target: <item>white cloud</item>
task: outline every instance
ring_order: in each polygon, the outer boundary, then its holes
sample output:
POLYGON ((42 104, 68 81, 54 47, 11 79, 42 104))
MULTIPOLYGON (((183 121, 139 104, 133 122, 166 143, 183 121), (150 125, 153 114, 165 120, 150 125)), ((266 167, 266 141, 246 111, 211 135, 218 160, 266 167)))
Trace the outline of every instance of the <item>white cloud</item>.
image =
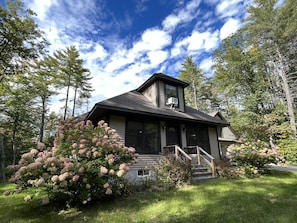
POLYGON ((187 5, 185 7, 181 8, 179 8, 176 12, 171 14, 166 17, 162 23, 164 30, 171 32, 176 29, 177 26, 182 23, 188 22, 192 20, 196 17, 198 10, 197 10, 200 4, 201 0, 192 0, 194 1, 189 1, 187 5))
POLYGON ((44 20, 46 18, 48 10, 52 5, 56 5, 57 3, 57 1, 55 0, 42 0, 44 1, 37 0, 33 0, 28 4, 29 8, 33 10, 37 15, 39 19, 44 20))
POLYGON ((189 52, 194 51, 209 51, 217 47, 218 45, 219 38, 218 37, 218 31, 216 31, 212 33, 208 31, 204 32, 193 31, 192 35, 185 38, 176 43, 172 51, 173 55, 177 55, 180 52, 182 52, 182 48, 186 48, 189 52))
POLYGON ((222 40, 224 39, 230 35, 236 32, 240 27, 240 25, 241 25, 239 20, 237 19, 230 18, 230 19, 226 21, 228 22, 224 22, 226 23, 221 27, 220 32, 220 39, 222 40))
POLYGON ((224 18, 233 16, 238 15, 239 11, 240 13, 244 11, 242 7, 242 0, 223 0, 218 4, 216 8, 216 12, 220 17, 224 18))
POLYGON ((153 67, 156 67, 161 64, 166 60, 168 56, 168 52, 166 51, 159 50, 157 51, 151 51, 147 53, 149 54, 147 54, 150 61, 150 65, 153 67))
POLYGON ((212 68, 213 62, 211 57, 209 57, 204 59, 200 62, 199 68, 206 73, 212 73, 211 66, 212 68))

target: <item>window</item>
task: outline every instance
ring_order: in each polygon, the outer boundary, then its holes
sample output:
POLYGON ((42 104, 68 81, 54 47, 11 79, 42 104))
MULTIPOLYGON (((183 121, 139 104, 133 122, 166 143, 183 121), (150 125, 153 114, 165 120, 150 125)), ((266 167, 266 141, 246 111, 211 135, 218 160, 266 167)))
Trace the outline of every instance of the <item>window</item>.
MULTIPOLYGON (((167 104, 166 104, 169 98, 174 97, 172 98, 177 98, 178 100, 178 91, 177 86, 169 85, 170 84, 165 84, 165 105, 169 105, 167 104)), ((177 105, 174 107, 179 107, 178 102, 177 105)))
POLYGON ((126 142, 126 146, 130 146, 135 148, 139 154, 158 154, 160 151, 160 143, 159 124, 156 122, 151 122, 131 121, 127 121, 126 136, 125 138, 126 142))
POLYGON ((209 137, 208 132, 208 128, 206 127, 191 126, 187 126, 186 131, 187 145, 190 146, 194 146, 198 145, 199 146, 207 152, 210 153, 209 137))
POLYGON ((138 172, 138 177, 142 177, 149 176, 150 175, 150 171, 147 169, 139 169, 138 172))

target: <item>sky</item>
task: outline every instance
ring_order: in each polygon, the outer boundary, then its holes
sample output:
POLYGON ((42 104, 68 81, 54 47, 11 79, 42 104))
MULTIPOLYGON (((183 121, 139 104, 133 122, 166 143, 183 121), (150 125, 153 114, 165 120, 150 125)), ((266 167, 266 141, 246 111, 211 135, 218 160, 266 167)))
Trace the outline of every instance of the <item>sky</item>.
MULTIPOLYGON (((176 78, 187 56, 192 56, 197 66, 208 75, 212 74, 211 68, 212 62, 211 56, 213 51, 218 48, 222 40, 237 30, 242 24, 241 19, 247 15, 245 9, 250 0, 127 0, 25 0, 25 5, 34 11, 37 15, 34 19, 50 44, 49 51, 61 50, 73 44, 79 50, 80 56, 84 61, 84 66, 90 70, 93 77, 92 81, 93 91, 88 110, 92 108, 95 103, 137 88, 154 73, 162 72, 176 78)), ((52 102, 51 110, 58 112, 61 105, 56 98, 52 102)))

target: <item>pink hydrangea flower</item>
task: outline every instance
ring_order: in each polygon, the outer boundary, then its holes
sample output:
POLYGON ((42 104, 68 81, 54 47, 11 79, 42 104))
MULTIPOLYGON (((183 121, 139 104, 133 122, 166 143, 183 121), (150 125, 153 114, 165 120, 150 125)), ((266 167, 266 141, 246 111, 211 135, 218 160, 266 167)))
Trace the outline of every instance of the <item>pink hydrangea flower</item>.
POLYGON ((75 182, 79 180, 79 175, 74 175, 76 176, 73 176, 72 180, 75 182))
POLYGON ((105 189, 109 187, 110 187, 109 183, 105 183, 103 186, 105 189))
POLYGON ((72 146, 72 148, 75 148, 73 149, 77 148, 78 144, 77 143, 73 143, 72 146))
POLYGON ((41 142, 38 142, 37 145, 38 150, 42 150, 45 149, 45 144, 41 142))
POLYGON ((43 186, 45 184, 45 180, 42 178, 41 178, 37 180, 36 185, 37 186, 43 186))
POLYGON ((124 170, 120 170, 117 172, 117 176, 120 177, 124 176, 125 172, 124 170))
POLYGON ((53 177, 52 175, 51 181, 54 182, 58 182, 59 178, 58 175, 54 175, 53 177))
POLYGON ((115 160, 113 159, 115 158, 111 158, 108 160, 108 164, 111 165, 113 164, 115 160))
POLYGON ((80 167, 78 170, 78 173, 82 174, 84 171, 84 167, 80 167))
POLYGON ((109 188, 106 189, 106 194, 108 195, 112 194, 112 190, 109 188))

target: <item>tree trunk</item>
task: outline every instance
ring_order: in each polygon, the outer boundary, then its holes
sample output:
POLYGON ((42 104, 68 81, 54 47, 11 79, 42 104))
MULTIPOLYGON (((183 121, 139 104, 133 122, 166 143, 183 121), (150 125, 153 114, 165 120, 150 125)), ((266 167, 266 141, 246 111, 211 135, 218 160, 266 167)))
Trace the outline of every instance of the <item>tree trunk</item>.
POLYGON ((70 87, 70 75, 68 75, 68 81, 67 90, 65 104, 64 115, 63 119, 66 120, 68 106, 68 102, 70 87))
POLYGON ((13 156, 12 165, 15 165, 16 163, 16 152, 17 148, 16 143, 16 135, 17 127, 16 129, 17 123, 17 117, 14 123, 12 135, 12 148, 13 156))
POLYGON ((42 107, 41 122, 40 128, 39 141, 42 142, 43 142, 44 128, 45 120, 46 106, 46 102, 45 98, 42 98, 42 107))
POLYGON ((73 117, 74 117, 76 105, 76 101, 77 93, 77 88, 76 88, 74 93, 73 102, 72 116, 73 117))
POLYGON ((5 167, 5 153, 3 143, 3 138, 4 137, 0 136, 0 148, 1 154, 0 152, 1 156, 1 166, 2 178, 2 182, 6 182, 5 167))
POLYGON ((290 91, 290 88, 288 82, 284 65, 283 61, 283 57, 280 52, 278 46, 276 46, 276 49, 278 57, 279 57, 278 63, 277 65, 274 61, 274 65, 278 71, 278 72, 281 77, 283 84, 283 89, 285 93, 286 100, 287 106, 290 122, 290 127, 295 137, 296 135, 296 125, 294 113, 293 102, 290 91))

